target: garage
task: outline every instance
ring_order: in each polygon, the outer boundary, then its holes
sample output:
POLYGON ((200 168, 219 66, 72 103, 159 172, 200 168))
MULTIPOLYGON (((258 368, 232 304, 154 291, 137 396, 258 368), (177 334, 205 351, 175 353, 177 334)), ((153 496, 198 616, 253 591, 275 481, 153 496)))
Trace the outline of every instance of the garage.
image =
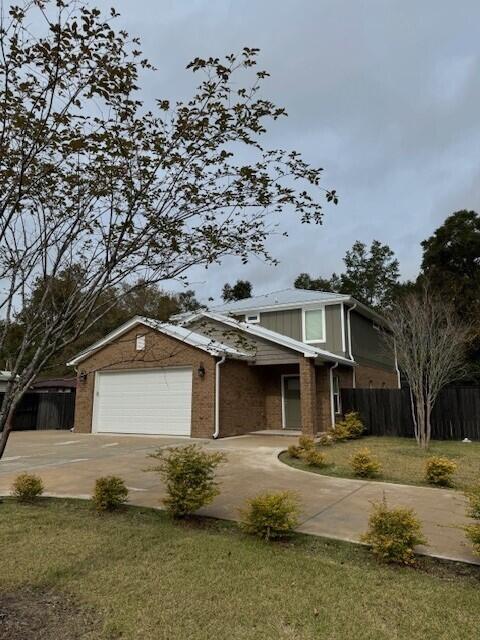
POLYGON ((97 433, 115 433, 157 435, 190 436, 191 432, 192 367, 173 367, 160 369, 140 369, 124 371, 105 371, 96 373, 93 412, 93 431, 97 433))

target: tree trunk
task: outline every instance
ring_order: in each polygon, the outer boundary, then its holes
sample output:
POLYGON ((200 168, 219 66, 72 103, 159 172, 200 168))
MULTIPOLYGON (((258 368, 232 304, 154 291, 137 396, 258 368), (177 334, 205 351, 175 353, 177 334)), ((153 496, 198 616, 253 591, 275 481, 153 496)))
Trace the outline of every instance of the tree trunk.
POLYGON ((2 431, 0 435, 0 460, 1 460, 7 444, 10 433, 13 427, 13 419, 14 407, 11 407, 9 411, 2 431))
POLYGON ((431 412, 432 408, 430 399, 428 397, 426 404, 426 441, 425 448, 428 448, 430 442, 431 434, 431 412))

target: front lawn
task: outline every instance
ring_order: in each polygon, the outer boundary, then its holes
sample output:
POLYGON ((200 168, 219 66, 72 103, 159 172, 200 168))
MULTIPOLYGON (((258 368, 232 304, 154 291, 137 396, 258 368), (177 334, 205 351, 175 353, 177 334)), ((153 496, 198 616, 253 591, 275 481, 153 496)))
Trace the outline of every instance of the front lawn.
POLYGON ((342 442, 321 449, 326 455, 330 465, 321 469, 316 469, 307 465, 300 459, 291 458, 285 451, 279 458, 284 462, 294 467, 331 476, 353 478, 353 474, 348 460, 354 452, 360 448, 367 447, 379 460, 383 467, 382 475, 375 479, 405 484, 426 485, 424 478, 425 459, 431 456, 444 456, 453 460, 457 465, 457 470, 454 477, 455 488, 462 489, 471 484, 480 478, 480 443, 464 443, 456 441, 432 441, 428 451, 421 450, 414 439, 390 437, 379 437, 369 436, 358 439, 342 442))
MULTIPOLYGON (((13 629, 12 603, 28 599, 44 603, 50 614, 41 635, 29 634, 8 637, 57 638, 58 617, 65 610, 70 630, 73 618, 78 618, 72 638, 164 640, 237 640, 344 640, 349 637, 358 640, 477 640, 480 607, 480 568, 420 558, 417 570, 377 565, 364 547, 307 536, 297 536, 292 542, 272 545, 242 535, 232 523, 202 520, 189 524, 175 524, 162 512, 132 507, 119 514, 97 516, 87 502, 45 499, 35 506, 21 506, 8 499, 0 507, 0 613, 0 629, 13 629), (48 636, 49 624, 55 631, 48 636)), ((28 616, 21 621, 28 632, 28 616)))

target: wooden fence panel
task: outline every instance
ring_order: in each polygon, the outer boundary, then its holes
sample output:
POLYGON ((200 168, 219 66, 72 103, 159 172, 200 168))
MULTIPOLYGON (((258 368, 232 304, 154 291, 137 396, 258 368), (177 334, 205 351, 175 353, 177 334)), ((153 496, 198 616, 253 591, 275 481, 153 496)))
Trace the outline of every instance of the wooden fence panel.
MULTIPOLYGON (((28 393, 24 395, 15 412, 13 422, 14 430, 36 430, 59 429, 69 429, 73 427, 74 420, 75 398, 75 392, 65 393, 60 393, 50 392, 48 393, 28 393)), ((0 393, 0 404, 3 398, 3 393, 0 393)))
MULTIPOLYGON (((410 394, 408 389, 341 389, 343 412, 358 411, 369 433, 373 435, 386 435, 406 437, 413 437, 414 429, 411 410, 410 394)), ((432 439, 447 439, 460 440, 467 437, 473 440, 480 440, 480 386, 473 387, 450 387, 443 389, 438 398, 432 413, 432 439)))

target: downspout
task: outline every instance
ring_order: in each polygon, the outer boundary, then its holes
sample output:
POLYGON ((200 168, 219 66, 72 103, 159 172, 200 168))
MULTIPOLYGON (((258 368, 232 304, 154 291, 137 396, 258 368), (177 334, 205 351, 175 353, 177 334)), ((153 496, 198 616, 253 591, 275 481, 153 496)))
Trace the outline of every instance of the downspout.
POLYGON ((331 366, 329 371, 330 373, 330 393, 331 415, 331 424, 333 431, 335 428, 335 410, 334 406, 333 383, 333 370, 338 367, 338 362, 337 362, 331 366))
POLYGON ((394 354, 395 364, 395 368, 397 375, 398 388, 400 389, 401 387, 401 377, 398 362, 396 343, 395 339, 394 338, 394 354))
POLYGON ((215 367, 215 429, 213 434, 213 438, 216 439, 219 437, 220 429, 220 366, 224 363, 226 359, 226 355, 223 355, 220 360, 217 361, 215 367))
MULTIPOLYGON (((356 303, 347 309, 347 322, 348 340, 348 344, 349 358, 353 363, 354 361, 352 350, 351 324, 350 313, 357 307, 356 303)), ((355 367, 353 367, 352 374, 352 382, 353 388, 356 388, 356 374, 355 367)))

